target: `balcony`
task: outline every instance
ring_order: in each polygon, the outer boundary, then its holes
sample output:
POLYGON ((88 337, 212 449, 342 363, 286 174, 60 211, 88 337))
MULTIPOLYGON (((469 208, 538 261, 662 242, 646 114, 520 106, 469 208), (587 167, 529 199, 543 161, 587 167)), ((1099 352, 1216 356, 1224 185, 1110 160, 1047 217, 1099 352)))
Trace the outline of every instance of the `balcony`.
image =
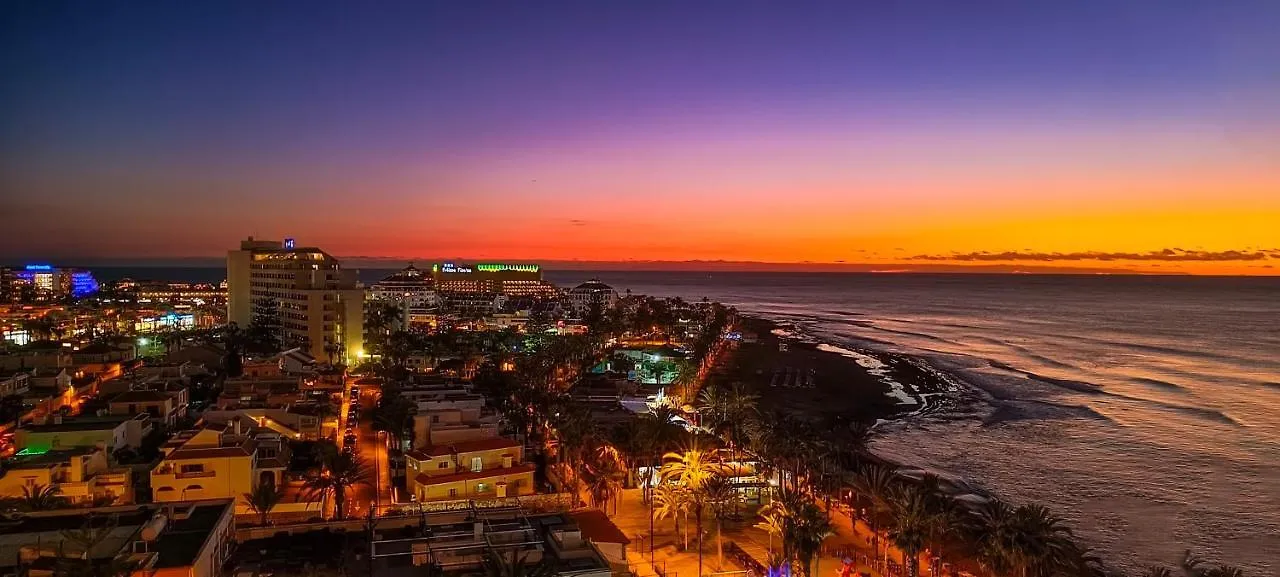
POLYGON ((211 471, 199 471, 181 472, 175 473, 174 478, 181 479, 207 478, 216 476, 216 471, 209 470, 211 471))

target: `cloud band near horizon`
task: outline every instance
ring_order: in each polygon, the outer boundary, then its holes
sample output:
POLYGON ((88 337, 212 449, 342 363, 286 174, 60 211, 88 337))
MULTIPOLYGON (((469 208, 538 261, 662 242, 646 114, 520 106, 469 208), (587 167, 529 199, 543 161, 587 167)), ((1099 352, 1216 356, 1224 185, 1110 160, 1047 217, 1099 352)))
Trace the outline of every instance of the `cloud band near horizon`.
POLYGON ((1280 259, 1280 249, 1236 250, 1217 251, 1187 250, 1176 248, 1167 248, 1159 250, 1146 252, 1111 252, 1097 251, 1075 252, 1039 252, 1021 251, 956 253, 947 255, 916 255, 906 259, 921 261, 981 261, 985 262, 1022 261, 1050 262, 1059 261, 1157 261, 1180 262, 1253 262, 1271 259, 1280 259))

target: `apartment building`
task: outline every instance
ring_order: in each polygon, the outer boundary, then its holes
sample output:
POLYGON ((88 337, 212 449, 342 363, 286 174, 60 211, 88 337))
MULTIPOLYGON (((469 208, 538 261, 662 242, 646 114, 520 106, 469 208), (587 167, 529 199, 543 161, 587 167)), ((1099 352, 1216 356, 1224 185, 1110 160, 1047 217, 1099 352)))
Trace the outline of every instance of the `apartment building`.
POLYGON ((21 499, 29 493, 45 487, 56 487, 59 496, 74 504, 102 503, 117 504, 128 504, 133 502, 131 471, 126 467, 113 467, 105 450, 95 447, 80 447, 72 449, 31 453, 14 458, 0 473, 0 498, 21 499))
POLYGON ((18 450, 29 454, 77 448, 103 448, 109 453, 123 448, 140 446, 143 437, 151 431, 152 424, 146 415, 137 416, 118 415, 66 417, 55 414, 42 416, 38 421, 25 424, 14 432, 14 444, 18 450))
MULTIPOLYGON (((162 447, 163 459, 151 472, 152 501, 170 502, 212 499, 234 499, 237 514, 251 513, 245 496, 262 482, 285 488, 288 482, 285 476, 289 459, 287 441, 277 432, 258 427, 248 418, 235 418, 225 423, 180 433, 162 447)), ((277 506, 280 512, 309 508, 318 509, 317 503, 291 501, 277 506)))
POLYGON ((448 500, 502 498, 533 494, 535 465, 523 462, 523 446, 515 440, 495 437, 454 443, 429 446, 406 453, 406 459, 408 488, 417 502, 448 500))
POLYGON ((344 270, 337 259, 316 247, 297 247, 291 238, 281 242, 250 239, 241 242, 239 250, 229 250, 227 259, 228 305, 228 321, 247 328, 255 320, 269 319, 270 326, 278 328, 281 342, 288 346, 299 346, 313 357, 334 362, 352 362, 363 350, 364 288, 358 283, 354 270, 344 270))

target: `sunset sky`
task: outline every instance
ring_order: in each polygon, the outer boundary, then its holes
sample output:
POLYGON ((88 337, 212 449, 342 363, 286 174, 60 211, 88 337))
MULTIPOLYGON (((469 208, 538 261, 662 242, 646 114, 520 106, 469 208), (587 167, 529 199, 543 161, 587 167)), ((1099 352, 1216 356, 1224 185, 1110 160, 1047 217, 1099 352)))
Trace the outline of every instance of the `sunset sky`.
POLYGON ((548 260, 869 263, 895 269, 934 264, 1109 267, 1158 272, 1280 274, 1280 1, 872 2, 756 2, 747 0, 528 2, 60 2, 35 0, 0 3, 0 209, 6 228, 0 261, 217 256, 246 236, 296 238, 342 256, 548 260))

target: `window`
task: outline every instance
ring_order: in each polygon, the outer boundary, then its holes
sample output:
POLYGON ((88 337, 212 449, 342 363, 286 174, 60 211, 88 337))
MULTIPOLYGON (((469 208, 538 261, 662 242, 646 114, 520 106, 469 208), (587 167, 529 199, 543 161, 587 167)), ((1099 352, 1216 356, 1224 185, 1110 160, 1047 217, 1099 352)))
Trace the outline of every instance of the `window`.
POLYGON ((482 471, 483 467, 483 461, 481 457, 473 457, 471 460, 471 470, 474 472, 478 472, 482 471))
POLYGON ((180 466, 180 473, 186 474, 195 473, 200 473, 204 472, 203 464, 185 464, 180 466))
POLYGON ((449 463, 447 462, 441 462, 438 467, 440 469, 444 469, 449 467, 449 463))
POLYGON ((476 493, 484 493, 488 491, 490 487, 485 483, 481 482, 476 484, 476 493))
POLYGON ((439 421, 440 417, 439 415, 431 415, 431 423, 435 424, 441 422, 439 421))
POLYGON ((448 491, 448 496, 451 497, 456 497, 457 493, 457 492, 456 488, 450 488, 448 491))

